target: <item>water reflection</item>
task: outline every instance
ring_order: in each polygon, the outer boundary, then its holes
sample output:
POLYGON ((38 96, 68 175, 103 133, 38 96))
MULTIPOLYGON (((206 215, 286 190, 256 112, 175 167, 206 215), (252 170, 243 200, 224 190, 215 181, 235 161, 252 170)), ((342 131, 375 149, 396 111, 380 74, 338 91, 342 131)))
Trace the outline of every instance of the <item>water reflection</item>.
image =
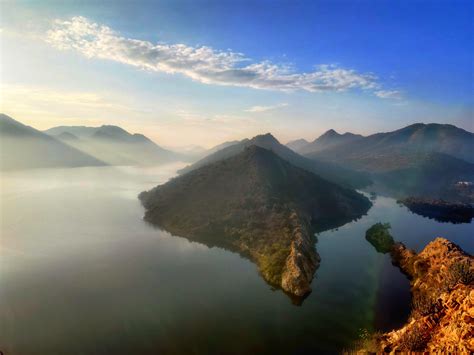
POLYGON ((318 233, 317 249, 322 259, 313 284, 313 291, 306 299, 302 307, 294 307, 283 293, 273 291, 259 276, 254 264, 236 254, 171 236, 142 222, 143 210, 136 198, 137 194, 169 179, 177 167, 167 166, 153 170, 130 168, 101 168, 59 169, 3 174, 0 181, 0 232, 1 236, 0 281, 0 348, 7 354, 165 354, 332 353, 347 347, 358 338, 360 329, 390 329, 404 322, 403 316, 409 302, 408 282, 386 255, 379 254, 364 238, 366 229, 378 221, 390 222, 394 239, 419 252, 433 237, 444 236, 459 245, 467 252, 474 253, 473 224, 443 224, 413 214, 390 198, 378 197, 368 215, 336 229, 318 233))

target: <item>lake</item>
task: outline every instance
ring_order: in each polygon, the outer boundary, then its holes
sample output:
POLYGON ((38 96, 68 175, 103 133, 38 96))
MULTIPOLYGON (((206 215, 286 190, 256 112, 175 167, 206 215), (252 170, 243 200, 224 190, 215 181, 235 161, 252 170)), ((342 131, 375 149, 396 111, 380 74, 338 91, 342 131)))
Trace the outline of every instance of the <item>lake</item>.
POLYGON ((182 164, 173 164, 156 168, 106 167, 38 170, 2 173, 0 183, 1 202, 0 209, 1 256, 0 263, 0 349, 6 354, 85 354, 174 354, 333 353, 351 346, 362 330, 389 330, 402 324, 408 316, 409 298, 408 280, 391 263, 388 255, 379 254, 365 239, 365 231, 376 222, 391 222, 393 238, 419 251, 434 237, 443 236, 458 244, 470 254, 474 251, 474 224, 455 224, 441 223, 413 214, 389 197, 377 197, 369 214, 338 229, 319 233, 317 247, 322 260, 312 285, 313 291, 301 306, 296 306, 280 291, 271 289, 259 275, 255 265, 233 253, 172 236, 142 221, 144 211, 137 198, 138 193, 168 180, 182 164))

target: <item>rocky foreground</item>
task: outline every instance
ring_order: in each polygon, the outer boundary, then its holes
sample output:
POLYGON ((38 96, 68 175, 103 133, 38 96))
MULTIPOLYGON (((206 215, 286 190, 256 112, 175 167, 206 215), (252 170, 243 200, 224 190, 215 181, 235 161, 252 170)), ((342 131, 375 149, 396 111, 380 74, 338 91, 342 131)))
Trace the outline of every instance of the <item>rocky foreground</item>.
POLYGON ((263 278, 274 287, 281 288, 297 302, 293 297, 302 297, 312 290, 310 285, 319 262, 319 256, 316 251, 314 233, 320 230, 337 227, 366 213, 371 205, 369 200, 353 190, 331 183, 308 171, 294 166, 271 151, 252 145, 239 154, 223 160, 209 164, 173 179, 168 182, 149 191, 141 193, 139 197, 146 210, 145 219, 174 235, 181 236, 211 246, 217 246, 239 253, 256 263, 263 278))
POLYGON ((412 297, 412 312, 406 325, 402 328, 376 337, 377 351, 384 352, 406 352, 410 351, 436 353, 465 354, 474 353, 474 259, 471 255, 467 254, 458 246, 443 238, 437 238, 426 246, 423 251, 418 254, 408 249, 401 243, 395 243, 391 252, 393 262, 410 278, 412 297))

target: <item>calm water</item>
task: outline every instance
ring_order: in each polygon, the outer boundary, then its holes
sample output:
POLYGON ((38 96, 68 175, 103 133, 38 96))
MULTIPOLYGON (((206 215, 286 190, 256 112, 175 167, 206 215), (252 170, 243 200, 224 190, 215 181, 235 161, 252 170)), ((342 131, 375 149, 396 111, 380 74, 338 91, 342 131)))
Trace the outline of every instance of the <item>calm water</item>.
POLYGON ((101 167, 60 170, 43 170, 10 173, 1 175, 0 324, 0 349, 6 354, 135 354, 225 354, 334 352, 350 345, 358 336, 360 329, 389 329, 402 323, 406 318, 409 299, 408 282, 390 262, 388 256, 380 254, 364 239, 365 230, 375 222, 391 222, 394 238, 418 250, 436 236, 444 236, 459 244, 471 254, 474 250, 474 225, 455 225, 440 223, 412 214, 392 199, 379 197, 368 215, 357 221, 319 235, 317 248, 322 260, 313 283, 313 292, 300 307, 294 306, 282 292, 273 290, 261 279, 252 263, 224 250, 206 247, 155 229, 141 220, 143 210, 136 197, 139 192, 166 181, 180 166, 172 165, 155 169, 101 167))

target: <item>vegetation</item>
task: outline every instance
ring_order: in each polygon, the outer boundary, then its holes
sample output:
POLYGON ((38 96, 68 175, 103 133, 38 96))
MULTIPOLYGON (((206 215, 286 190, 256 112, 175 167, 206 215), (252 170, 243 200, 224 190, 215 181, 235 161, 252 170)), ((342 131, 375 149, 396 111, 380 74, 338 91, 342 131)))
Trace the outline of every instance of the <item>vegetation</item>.
POLYGON ((290 250, 289 243, 274 243, 270 246, 264 249, 264 253, 259 259, 259 268, 262 275, 270 284, 279 286, 281 283, 281 278, 287 257, 288 257, 290 250))
POLYGON ((345 186, 353 188, 362 188, 372 183, 368 174, 345 168, 335 163, 324 161, 320 159, 309 159, 295 152, 286 146, 281 144, 270 134, 256 136, 251 139, 245 139, 241 141, 217 151, 209 155, 195 163, 179 171, 182 174, 192 171, 204 166, 233 157, 241 153, 247 148, 254 145, 272 151, 280 157, 293 165, 318 175, 326 180, 345 186))
POLYGON ((445 282, 449 290, 451 289, 459 283, 466 285, 469 285, 474 282, 474 270, 468 261, 454 261, 450 266, 448 270, 448 275, 445 282))
MULTIPOLYGON (((327 181, 305 170, 295 167, 272 152, 256 146, 251 146, 236 156, 210 164, 180 176, 139 196, 146 210, 145 219, 176 235, 182 236, 213 246, 217 246, 238 252, 256 262, 263 277, 272 285, 280 285, 291 247, 297 235, 302 235, 304 239, 310 241, 307 245, 314 245, 313 232, 322 225, 333 228, 359 217, 372 206, 369 200, 353 190, 343 188, 327 181)), ((303 263, 308 263, 314 270, 317 257, 315 249, 300 245, 298 252, 303 256, 303 263)))
POLYGON ((381 340, 381 346, 384 350, 389 348, 404 351, 425 351, 436 353, 452 352, 457 353, 469 353, 472 328, 469 315, 472 308, 469 295, 472 291, 474 270, 471 255, 467 254, 456 245, 443 238, 437 238, 431 242, 418 254, 398 242, 392 250, 392 259, 410 279, 412 298, 412 311, 409 319, 403 328, 384 334, 381 340))
POLYGON ((391 251, 394 244, 394 238, 390 235, 389 231, 391 227, 389 223, 376 223, 366 231, 366 240, 373 245, 378 252, 383 253, 387 253, 391 251))
POLYGON ((433 313, 436 311, 437 301, 437 297, 432 293, 424 292, 420 291, 413 294, 412 299, 412 312, 417 314, 421 316, 425 316, 433 313))
POLYGON ((379 133, 353 141, 306 155, 312 159, 320 159, 334 163, 341 164, 348 168, 369 173, 379 191, 398 197, 414 196, 441 198, 453 201, 474 202, 474 193, 456 188, 456 183, 460 181, 474 181, 474 161, 472 153, 474 149, 474 134, 450 125, 428 124, 415 124, 393 132, 379 133))
POLYGON ((440 222, 463 223, 470 223, 474 215, 474 208, 470 204, 462 203, 450 203, 443 200, 435 199, 427 199, 412 197, 398 201, 401 203, 414 213, 430 218, 434 219, 440 222))
POLYGON ((399 346, 401 350, 413 352, 422 351, 425 349, 430 337, 426 330, 423 326, 418 324, 414 324, 410 329, 410 330, 404 333, 399 342, 399 346))

